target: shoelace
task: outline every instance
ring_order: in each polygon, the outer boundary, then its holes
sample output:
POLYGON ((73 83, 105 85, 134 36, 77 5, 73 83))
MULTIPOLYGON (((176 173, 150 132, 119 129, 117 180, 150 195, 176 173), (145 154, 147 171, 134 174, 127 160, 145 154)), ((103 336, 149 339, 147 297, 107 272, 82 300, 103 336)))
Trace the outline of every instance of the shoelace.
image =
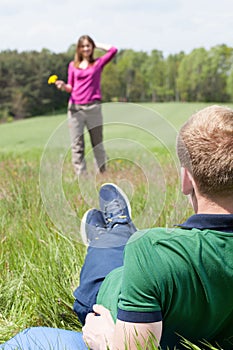
POLYGON ((109 203, 105 206, 105 210, 104 214, 107 221, 111 222, 116 218, 123 219, 128 217, 124 214, 124 209, 126 208, 124 202, 118 199, 115 199, 109 203))

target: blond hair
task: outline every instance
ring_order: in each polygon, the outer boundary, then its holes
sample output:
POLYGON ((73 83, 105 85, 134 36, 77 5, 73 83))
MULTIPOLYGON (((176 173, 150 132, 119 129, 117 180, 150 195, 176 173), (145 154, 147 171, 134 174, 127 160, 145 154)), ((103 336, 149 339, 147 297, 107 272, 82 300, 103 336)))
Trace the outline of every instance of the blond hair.
POLYGON ((178 135, 177 142, 177 152, 181 165, 189 170, 193 177, 197 185, 200 192, 204 195, 211 196, 218 195, 222 196, 226 195, 233 194, 233 110, 227 107, 214 105, 205 108, 190 117, 186 123, 182 127, 178 135))

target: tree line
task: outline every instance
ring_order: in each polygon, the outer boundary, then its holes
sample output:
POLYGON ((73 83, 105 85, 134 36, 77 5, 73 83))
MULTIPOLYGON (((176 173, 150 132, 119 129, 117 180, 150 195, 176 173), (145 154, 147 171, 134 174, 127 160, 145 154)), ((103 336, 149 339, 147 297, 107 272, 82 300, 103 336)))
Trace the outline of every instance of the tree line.
MULTIPOLYGON (((224 44, 215 46, 208 50, 203 48, 196 48, 188 54, 182 52, 165 57, 161 51, 155 49, 150 52, 136 51, 130 49, 120 50, 114 60, 105 67, 102 77, 102 89, 103 101, 156 102, 176 101, 199 102, 229 102, 233 100, 233 48, 224 44)), ((8 50, 0 52, 0 119, 5 120, 9 118, 23 118, 50 113, 66 109, 68 98, 67 94, 58 90, 53 86, 47 84, 48 78, 51 74, 57 74, 60 79, 66 80, 68 64, 74 57, 75 45, 71 45, 65 53, 54 53, 47 49, 43 49, 39 52, 35 51, 21 52, 8 50)), ((97 55, 103 54, 97 51, 97 55)))

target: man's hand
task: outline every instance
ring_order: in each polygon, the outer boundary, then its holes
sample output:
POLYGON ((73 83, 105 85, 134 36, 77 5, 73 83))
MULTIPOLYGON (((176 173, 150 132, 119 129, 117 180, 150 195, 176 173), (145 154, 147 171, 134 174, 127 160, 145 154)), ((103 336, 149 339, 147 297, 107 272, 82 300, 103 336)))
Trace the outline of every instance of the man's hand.
POLYGON ((109 310, 104 307, 104 306, 95 304, 93 307, 94 313, 89 313, 86 318, 85 325, 82 330, 83 332, 83 336, 84 340, 89 347, 94 350, 106 350, 107 348, 111 349, 112 347, 115 325, 109 310))

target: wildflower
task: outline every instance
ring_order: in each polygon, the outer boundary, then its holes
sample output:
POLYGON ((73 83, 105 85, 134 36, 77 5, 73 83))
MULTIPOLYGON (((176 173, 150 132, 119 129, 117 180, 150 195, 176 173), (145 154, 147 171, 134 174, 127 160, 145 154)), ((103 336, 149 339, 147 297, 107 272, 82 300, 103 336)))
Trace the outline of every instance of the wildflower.
POLYGON ((48 79, 48 84, 53 84, 57 81, 58 77, 57 75, 51 75, 48 79))

